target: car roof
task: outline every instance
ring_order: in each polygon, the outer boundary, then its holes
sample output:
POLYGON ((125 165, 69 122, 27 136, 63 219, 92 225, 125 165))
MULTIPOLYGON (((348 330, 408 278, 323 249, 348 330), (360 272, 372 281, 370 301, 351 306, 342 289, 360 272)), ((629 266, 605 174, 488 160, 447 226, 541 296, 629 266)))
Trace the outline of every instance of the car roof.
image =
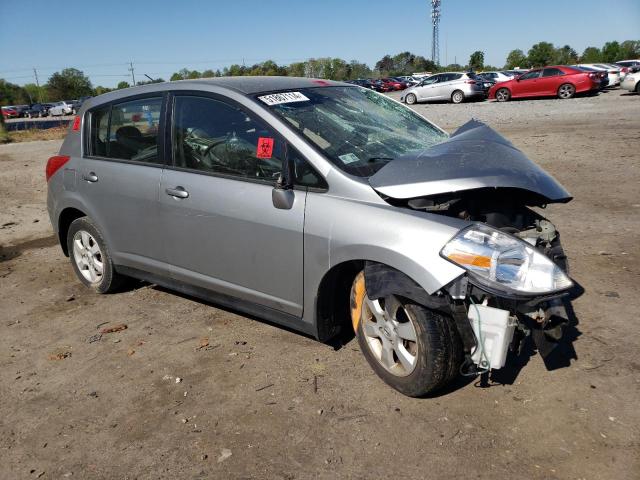
POLYGON ((187 89, 199 90, 214 86, 234 91, 246 95, 299 89, 323 86, 343 86, 354 87, 348 83, 322 79, 299 77, 271 76, 236 76, 234 77, 227 77, 207 78, 148 84, 112 91, 96 97, 91 97, 87 99, 89 109, 98 105, 127 98, 132 96, 171 90, 173 84, 182 90, 187 89))

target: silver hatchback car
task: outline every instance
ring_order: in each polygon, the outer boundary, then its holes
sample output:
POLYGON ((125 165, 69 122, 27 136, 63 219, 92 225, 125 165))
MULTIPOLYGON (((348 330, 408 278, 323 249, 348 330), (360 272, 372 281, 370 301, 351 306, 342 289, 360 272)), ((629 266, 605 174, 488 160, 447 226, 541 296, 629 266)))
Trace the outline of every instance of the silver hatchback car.
POLYGON ((53 228, 80 281, 100 293, 116 292, 129 277, 138 278, 266 319, 325 341, 353 328, 363 353, 373 370, 387 383, 406 395, 421 396, 440 388, 460 374, 473 375, 504 366, 508 350, 530 334, 543 355, 552 351, 567 320, 564 304, 572 289, 559 236, 553 224, 529 207, 571 200, 564 188, 497 133, 479 122, 469 122, 451 136, 404 105, 374 91, 345 83, 286 77, 238 77, 161 83, 113 92, 87 100, 73 123, 59 153, 47 162, 48 208, 53 228))
POLYGON ((425 78, 417 85, 403 91, 401 101, 411 104, 424 101, 450 101, 457 104, 469 99, 477 99, 486 97, 483 79, 473 73, 449 72, 444 72, 425 78))

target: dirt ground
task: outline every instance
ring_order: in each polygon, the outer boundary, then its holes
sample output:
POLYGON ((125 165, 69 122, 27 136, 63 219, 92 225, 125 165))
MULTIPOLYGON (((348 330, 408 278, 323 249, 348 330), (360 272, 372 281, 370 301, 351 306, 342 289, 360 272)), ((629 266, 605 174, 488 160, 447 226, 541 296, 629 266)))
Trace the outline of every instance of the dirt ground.
POLYGON ((488 389, 463 379, 434 398, 414 399, 404 397, 381 382, 368 367, 354 340, 338 349, 277 327, 146 284, 121 294, 99 296, 82 287, 54 239, 46 212, 44 166, 47 158, 58 151, 60 140, 0 146, 0 479, 56 478, 167 478, 409 478, 640 479, 640 345, 637 308, 629 302, 640 295, 640 97, 616 90, 591 98, 416 106, 424 115, 451 131, 472 116, 487 121, 554 175, 576 196, 570 204, 549 207, 546 213, 561 230, 574 277, 586 290, 574 305, 579 324, 569 333, 573 341, 564 350, 577 354, 567 367, 547 372, 540 356, 527 354, 496 374, 488 389), (98 336, 101 329, 123 323, 128 329, 98 336))

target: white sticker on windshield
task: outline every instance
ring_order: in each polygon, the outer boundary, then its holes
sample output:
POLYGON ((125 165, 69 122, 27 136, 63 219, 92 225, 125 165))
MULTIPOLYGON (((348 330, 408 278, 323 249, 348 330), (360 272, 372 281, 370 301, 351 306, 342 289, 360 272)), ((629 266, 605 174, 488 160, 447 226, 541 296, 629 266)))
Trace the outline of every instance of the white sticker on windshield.
POLYGON ((339 157, 344 163, 345 164, 349 164, 354 163, 360 161, 360 160, 356 155, 352 153, 348 153, 348 154, 339 155, 339 157))
POLYGON ((274 105, 297 102, 308 101, 310 100, 303 94, 299 92, 285 92, 279 93, 266 95, 258 97, 261 101, 270 106, 274 105))

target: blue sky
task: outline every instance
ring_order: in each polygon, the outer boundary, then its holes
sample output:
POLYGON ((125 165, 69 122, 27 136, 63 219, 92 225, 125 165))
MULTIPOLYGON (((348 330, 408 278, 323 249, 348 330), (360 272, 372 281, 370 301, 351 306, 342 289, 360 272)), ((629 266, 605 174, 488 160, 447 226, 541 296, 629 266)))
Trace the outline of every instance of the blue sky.
MULTIPOLYGON (((363 61, 372 66, 384 55, 408 50, 429 57, 431 49, 430 4, 427 0, 378 1, 374 0, 319 0, 315 2, 299 0, 202 0, 107 0, 0 0, 0 77, 19 84, 34 82, 32 67, 37 67, 41 83, 56 70, 73 65, 89 75, 94 85, 113 86, 121 80, 130 79, 127 63, 133 60, 137 79, 144 73, 165 79, 182 67, 200 70, 221 68, 232 63, 254 63, 268 59, 284 64, 313 57, 332 56, 363 61)), ((473 50, 484 50, 486 62, 500 66, 511 49, 520 48, 525 51, 537 41, 550 41, 557 45, 569 44, 580 53, 586 46, 599 46, 610 40, 640 39, 640 0, 565 0, 485 1, 443 0, 441 27, 441 63, 466 63, 473 50)))

